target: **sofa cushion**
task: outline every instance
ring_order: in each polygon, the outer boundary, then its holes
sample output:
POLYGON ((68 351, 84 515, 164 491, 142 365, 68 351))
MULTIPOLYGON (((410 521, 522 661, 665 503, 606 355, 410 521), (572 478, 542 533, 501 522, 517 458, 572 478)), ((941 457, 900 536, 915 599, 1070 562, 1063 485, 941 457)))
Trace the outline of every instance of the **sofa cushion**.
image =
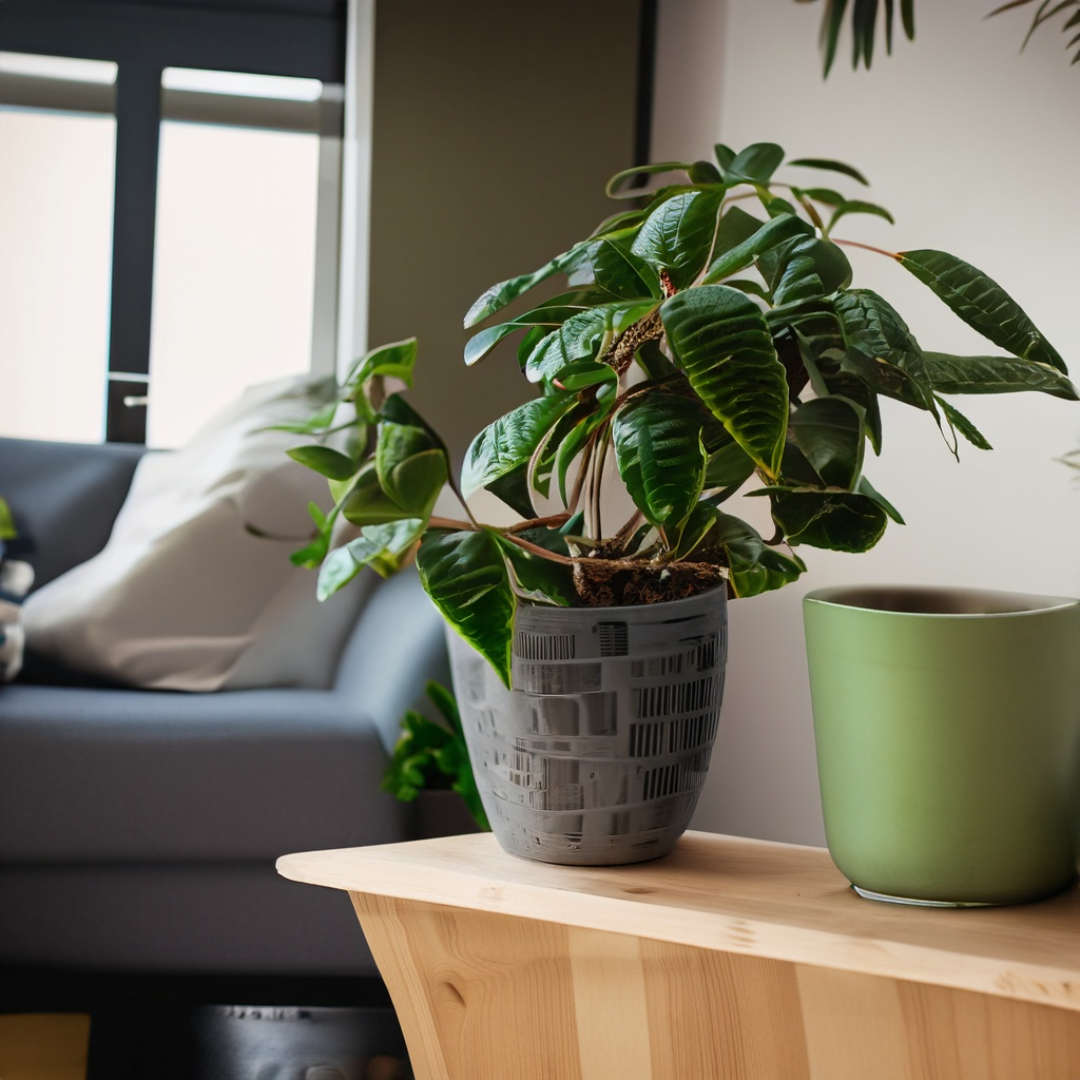
POLYGON ((305 377, 256 387, 203 428, 186 448, 173 452, 147 454, 138 464, 131 488, 103 551, 32 594, 24 609, 27 649, 93 678, 146 688, 198 691, 272 686, 325 687, 331 684, 338 656, 364 598, 362 589, 345 590, 320 606, 315 597, 315 575, 292 565, 288 556, 311 536, 308 502, 328 503, 327 485, 321 477, 290 460, 284 451, 302 439, 267 426, 307 417, 335 393, 334 380, 305 377))
MULTIPOLYGON (((272 860, 284 852, 394 842, 405 838, 406 807, 379 789, 387 756, 362 698, 323 691, 280 689, 201 695, 147 691, 40 687, 13 683, 0 690, 0 863, 201 862, 272 860)), ((417 672, 418 685, 409 704, 422 692, 423 673, 417 672)))

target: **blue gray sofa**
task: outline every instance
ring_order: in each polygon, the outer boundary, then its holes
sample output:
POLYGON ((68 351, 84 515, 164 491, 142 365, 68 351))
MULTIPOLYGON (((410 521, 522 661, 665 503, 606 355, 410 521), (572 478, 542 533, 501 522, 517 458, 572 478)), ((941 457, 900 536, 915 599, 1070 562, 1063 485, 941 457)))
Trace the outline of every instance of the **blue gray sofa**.
MULTIPOLYGON (((387 754, 403 711, 421 701, 426 679, 448 680, 442 622, 410 571, 384 582, 373 575, 349 586, 371 590, 341 656, 334 685, 329 690, 267 689, 195 694, 80 685, 76 676, 40 665, 31 655, 21 678, 0 688, 0 965, 130 971, 260 974, 375 974, 354 915, 340 894, 283 881, 274 873, 274 859, 285 852, 395 842, 416 834, 412 810, 378 789, 387 754)), ((20 529, 18 556, 34 564, 39 586, 98 552, 105 543, 143 448, 118 445, 91 446, 0 438, 0 486, 20 529)))

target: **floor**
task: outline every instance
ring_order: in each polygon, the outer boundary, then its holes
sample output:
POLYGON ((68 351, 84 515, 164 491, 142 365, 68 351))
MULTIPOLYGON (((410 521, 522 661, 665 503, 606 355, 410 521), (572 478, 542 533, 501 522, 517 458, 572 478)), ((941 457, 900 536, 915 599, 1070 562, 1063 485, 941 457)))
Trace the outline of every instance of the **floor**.
POLYGON ((409 1080, 404 1043, 384 986, 378 980, 296 977, 170 976, 32 970, 5 970, 0 976, 0 1013, 86 1013, 91 1017, 87 1080, 409 1080))

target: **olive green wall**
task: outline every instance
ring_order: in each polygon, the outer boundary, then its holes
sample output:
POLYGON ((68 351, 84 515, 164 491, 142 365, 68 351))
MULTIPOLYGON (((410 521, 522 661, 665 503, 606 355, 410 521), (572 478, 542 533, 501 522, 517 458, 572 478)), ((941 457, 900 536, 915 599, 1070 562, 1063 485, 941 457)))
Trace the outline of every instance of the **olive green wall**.
POLYGON ((495 281, 533 270, 580 239, 617 207, 602 195, 609 176, 633 163, 640 0, 470 0, 465 5, 438 0, 381 0, 376 11, 369 341, 372 346, 412 335, 419 337, 418 383, 410 399, 442 434, 458 461, 478 429, 534 394, 519 373, 512 340, 471 371, 463 365, 463 315, 475 298, 495 281))

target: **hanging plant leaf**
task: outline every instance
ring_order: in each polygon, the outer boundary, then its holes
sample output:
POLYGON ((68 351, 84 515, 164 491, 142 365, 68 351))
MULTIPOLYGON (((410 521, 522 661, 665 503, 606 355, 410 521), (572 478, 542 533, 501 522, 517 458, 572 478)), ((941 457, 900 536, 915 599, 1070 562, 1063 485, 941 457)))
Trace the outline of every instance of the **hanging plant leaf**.
POLYGON ((924 354, 924 369, 927 380, 936 391, 947 394, 991 394, 1030 391, 1040 391, 1065 400, 1079 400, 1076 388, 1068 378, 1058 370, 1041 363, 1024 360, 1010 356, 960 356, 929 352, 924 354))
POLYGON ((786 491, 773 490, 770 494, 773 517, 790 543, 853 553, 868 551, 880 540, 887 524, 887 514, 876 501, 860 494, 807 491, 786 491))
POLYGON ((799 447, 815 471, 827 485, 852 490, 861 473, 865 443, 865 425, 860 411, 850 402, 842 398, 830 396, 811 400, 799 406, 793 413, 788 423, 799 447))
MULTIPOLYGON (((763 224, 750 236, 715 258, 703 280, 703 284, 713 284, 752 265, 754 261, 768 251, 796 237, 813 237, 813 227, 795 215, 784 214, 763 224)), ((727 219, 734 211, 729 209, 723 220, 727 219)))
POLYGON ((499 546, 487 532, 430 530, 425 535, 417 553, 417 565, 424 588, 452 628, 489 661, 505 685, 510 686, 511 642, 516 603, 499 546))
POLYGON ((956 257, 941 251, 924 249, 898 253, 897 258, 901 265, 931 289, 958 317, 993 343, 1020 358, 1046 364, 1064 373, 1068 371, 1061 356, 1044 337, 1017 303, 998 284, 977 268, 956 257))

